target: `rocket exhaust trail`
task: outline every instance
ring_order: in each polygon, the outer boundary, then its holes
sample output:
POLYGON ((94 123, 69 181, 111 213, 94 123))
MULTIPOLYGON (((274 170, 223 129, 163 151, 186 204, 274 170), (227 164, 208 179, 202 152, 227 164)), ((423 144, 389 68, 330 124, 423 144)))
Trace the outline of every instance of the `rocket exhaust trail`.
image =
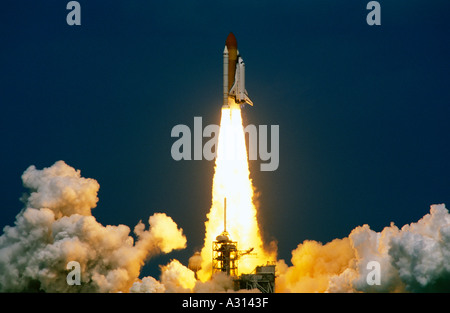
POLYGON ((275 253, 265 252, 256 216, 257 212, 253 200, 253 188, 248 165, 244 131, 242 123, 241 110, 237 105, 233 105, 234 108, 222 108, 222 112, 215 167, 215 172, 213 180, 212 205, 205 224, 206 231, 204 245, 201 254, 203 260, 201 269, 198 273, 198 277, 205 282, 211 275, 212 243, 223 230, 224 224, 230 237, 239 243, 239 249, 248 250, 254 248, 255 255, 243 257, 239 262, 239 273, 250 273, 258 265, 275 260, 275 253))

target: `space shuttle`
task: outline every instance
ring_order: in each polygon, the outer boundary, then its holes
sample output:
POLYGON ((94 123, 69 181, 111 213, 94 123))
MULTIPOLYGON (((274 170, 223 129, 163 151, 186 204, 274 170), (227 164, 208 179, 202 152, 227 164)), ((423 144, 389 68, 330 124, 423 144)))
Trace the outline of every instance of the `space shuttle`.
POLYGON ((249 99, 248 94, 245 88, 245 65, 241 56, 237 48, 237 42, 234 35, 231 31, 226 40, 225 47, 223 53, 223 108, 237 108, 241 107, 246 103, 253 106, 253 102, 249 99))

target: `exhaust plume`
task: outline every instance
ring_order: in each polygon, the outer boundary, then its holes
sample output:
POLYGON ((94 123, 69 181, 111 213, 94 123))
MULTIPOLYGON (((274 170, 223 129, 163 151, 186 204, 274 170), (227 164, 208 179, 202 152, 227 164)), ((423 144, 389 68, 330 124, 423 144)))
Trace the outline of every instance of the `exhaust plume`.
POLYGON ((254 202, 254 191, 249 169, 245 141, 245 135, 243 127, 241 112, 240 108, 222 108, 220 127, 214 173, 212 195, 212 204, 205 223, 205 234, 204 243, 201 253, 202 262, 201 268, 197 273, 200 280, 205 281, 211 277, 212 261, 212 244, 216 237, 225 230, 224 222, 226 222, 226 230, 231 238, 240 243, 240 249, 253 251, 252 255, 244 257, 239 260, 239 273, 251 273, 257 266, 276 259, 275 243, 271 243, 269 247, 265 246, 262 239, 257 217, 257 209, 254 202), (224 214, 225 205, 224 201, 226 197, 226 218, 224 214))

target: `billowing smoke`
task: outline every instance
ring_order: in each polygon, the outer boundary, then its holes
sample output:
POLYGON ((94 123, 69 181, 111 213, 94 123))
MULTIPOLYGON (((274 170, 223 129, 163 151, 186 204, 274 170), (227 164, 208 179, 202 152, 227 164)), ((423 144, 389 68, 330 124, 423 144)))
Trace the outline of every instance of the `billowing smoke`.
POLYGON ((278 267, 279 275, 276 286, 278 292, 432 292, 450 291, 450 215, 444 204, 431 206, 430 212, 417 222, 406 225, 400 229, 392 223, 389 227, 384 228, 381 232, 374 232, 367 224, 354 229, 347 238, 334 240, 324 245, 314 241, 306 241, 298 246, 292 253, 292 266, 288 267, 284 261, 278 261, 278 267), (374 275, 380 276, 378 281, 374 280, 374 275))
MULTIPOLYGON (((0 291, 93 292, 233 292, 233 279, 223 273, 217 273, 208 281, 199 281, 196 276, 202 265, 202 255, 198 252, 191 257, 188 268, 175 259, 161 267, 160 280, 151 277, 140 278, 141 268, 148 259, 155 255, 186 247, 186 238, 172 219, 163 213, 155 213, 148 219, 149 229, 140 221, 134 228, 134 238, 130 233, 130 227, 123 225, 101 225, 90 212, 97 205, 99 185, 95 180, 81 177, 80 172, 59 160, 51 167, 40 170, 31 165, 22 176, 23 184, 30 191, 22 197, 25 206, 16 217, 14 226, 6 226, 0 238, 0 291), (71 269, 66 266, 74 261, 80 266, 80 284, 69 284, 67 278, 71 269)), ((291 267, 282 260, 277 261, 276 292, 409 292, 450 291, 450 215, 444 204, 431 205, 431 212, 416 222, 399 228, 393 224, 376 233, 367 225, 356 227, 347 238, 333 240, 325 244, 310 240, 305 241, 292 251, 291 267)))
MULTIPOLYGON (((193 271, 186 267, 176 260, 172 260, 167 266, 161 266, 161 277, 159 281, 151 277, 145 277, 141 280, 134 283, 129 292, 142 293, 167 293, 186 292, 203 293, 234 292, 232 278, 225 273, 215 273, 210 280, 203 282, 196 279, 193 271)), ((249 291, 253 292, 260 292, 256 289, 249 291)), ((248 290, 243 290, 241 292, 245 292, 248 290)))
POLYGON ((283 260, 277 261, 277 267, 278 276, 276 280, 276 292, 325 292, 328 288, 330 278, 343 272, 348 268, 352 267, 354 260, 354 252, 348 238, 343 239, 336 239, 331 242, 324 245, 318 242, 309 240, 305 241, 292 251, 292 256, 291 261, 293 265, 289 268, 283 260))
POLYGON ((149 229, 140 221, 133 230, 137 237, 136 242, 130 234, 130 228, 124 225, 112 226, 102 226, 91 214, 91 209, 95 207, 98 200, 97 195, 100 186, 95 180, 81 177, 80 172, 69 166, 61 160, 50 167, 39 171, 32 165, 22 175, 23 185, 30 190, 23 198, 26 207, 16 216, 15 226, 5 226, 0 239, 0 291, 93 292, 109 292, 128 291, 138 278, 141 268, 147 259, 159 253, 167 253, 175 249, 180 249, 186 247, 186 238, 171 218, 162 213, 156 213, 149 218, 149 229), (79 262, 81 281, 79 285, 69 285, 66 279, 69 272, 66 265, 72 261, 79 262))

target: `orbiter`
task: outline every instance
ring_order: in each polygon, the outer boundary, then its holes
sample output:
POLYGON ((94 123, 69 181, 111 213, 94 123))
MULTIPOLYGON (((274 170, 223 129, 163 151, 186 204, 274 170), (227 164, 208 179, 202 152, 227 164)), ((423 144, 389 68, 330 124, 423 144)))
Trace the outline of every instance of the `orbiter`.
POLYGON ((245 86, 245 65, 242 58, 239 54, 237 47, 237 42, 234 34, 230 32, 227 38, 223 54, 223 107, 226 108, 243 106, 246 103, 253 105, 253 103, 249 98, 245 86))

